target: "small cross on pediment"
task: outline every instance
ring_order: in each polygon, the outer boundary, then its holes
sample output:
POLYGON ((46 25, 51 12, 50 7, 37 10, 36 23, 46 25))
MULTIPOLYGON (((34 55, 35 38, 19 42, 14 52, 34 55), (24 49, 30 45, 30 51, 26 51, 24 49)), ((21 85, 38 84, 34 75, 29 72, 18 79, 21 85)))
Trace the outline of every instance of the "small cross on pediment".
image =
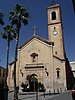
POLYGON ((34 26, 32 29, 34 33, 35 36, 36 33, 36 29, 37 31, 38 27, 34 26))

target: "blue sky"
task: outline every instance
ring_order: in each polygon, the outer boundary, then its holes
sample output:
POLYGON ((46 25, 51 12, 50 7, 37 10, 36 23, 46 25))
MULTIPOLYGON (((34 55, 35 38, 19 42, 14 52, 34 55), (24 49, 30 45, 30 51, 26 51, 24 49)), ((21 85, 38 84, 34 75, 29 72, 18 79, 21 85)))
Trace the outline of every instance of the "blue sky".
MULTIPOLYGON (((10 22, 8 20, 9 11, 12 11, 16 3, 20 4, 28 8, 28 11, 30 15, 29 22, 27 26, 23 26, 23 24, 20 31, 20 36, 19 45, 23 44, 26 41, 33 35, 33 31, 32 28, 34 25, 38 28, 36 32, 37 36, 38 34, 39 36, 47 39, 48 38, 47 21, 47 7, 50 6, 52 0, 0 0, 0 11, 4 13, 4 18, 5 24, 9 24, 10 22)), ((55 0, 56 3, 60 2, 62 10, 62 19, 64 31, 64 41, 66 54, 69 60, 70 61, 71 61, 75 60, 75 15, 73 11, 72 0, 55 0)), ((0 58, 1 60, 0 65, 4 67, 5 67, 6 63, 6 53, 7 45, 7 41, 2 39, 0 35, 0 58)), ((9 62, 13 61, 14 57, 14 43, 16 42, 12 41, 11 42, 10 53, 10 57, 9 62)), ((0 32, 4 30, 2 28, 0 25, 0 32)))

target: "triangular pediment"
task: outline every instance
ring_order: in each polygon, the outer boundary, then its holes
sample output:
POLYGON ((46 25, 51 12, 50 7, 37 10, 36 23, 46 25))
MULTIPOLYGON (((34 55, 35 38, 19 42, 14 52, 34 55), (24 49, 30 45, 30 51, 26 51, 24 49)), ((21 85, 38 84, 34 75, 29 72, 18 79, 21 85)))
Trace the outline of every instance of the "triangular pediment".
POLYGON ((19 48, 20 49, 24 46, 26 45, 33 40, 36 39, 48 45, 54 45, 54 43, 49 41, 49 40, 42 38, 41 37, 37 35, 33 35, 29 40, 22 44, 19 48))

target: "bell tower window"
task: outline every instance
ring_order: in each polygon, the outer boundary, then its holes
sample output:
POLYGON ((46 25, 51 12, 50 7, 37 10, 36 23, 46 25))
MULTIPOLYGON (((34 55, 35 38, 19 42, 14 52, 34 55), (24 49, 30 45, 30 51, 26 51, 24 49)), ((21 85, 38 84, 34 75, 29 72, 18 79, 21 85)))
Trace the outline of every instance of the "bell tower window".
POLYGON ((56 20, 56 12, 54 10, 52 13, 52 20, 56 20))

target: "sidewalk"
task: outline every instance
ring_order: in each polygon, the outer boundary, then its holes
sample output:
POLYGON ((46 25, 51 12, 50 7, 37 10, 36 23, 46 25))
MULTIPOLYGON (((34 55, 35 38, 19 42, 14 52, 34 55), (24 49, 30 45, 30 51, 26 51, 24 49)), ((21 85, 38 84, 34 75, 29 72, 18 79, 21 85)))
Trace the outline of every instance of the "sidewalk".
MULTIPOLYGON (((38 95, 37 92, 22 92, 18 94, 19 100, 74 100, 72 99, 72 95, 71 91, 69 91, 59 94, 53 95, 45 94, 45 96, 43 92, 38 92, 38 95)), ((13 100, 13 92, 10 92, 8 96, 8 100, 13 100)))
MULTIPOLYGON (((20 93, 19 92, 18 96, 20 100, 39 100, 45 100, 51 97, 53 97, 53 95, 44 95, 44 93, 42 92, 38 92, 38 94, 36 92, 28 92, 22 93, 24 92, 20 93), (38 99, 37 98, 37 94, 38 96, 38 99)), ((8 95, 8 100, 13 100, 13 97, 14 93, 12 92, 11 91, 8 95)))

